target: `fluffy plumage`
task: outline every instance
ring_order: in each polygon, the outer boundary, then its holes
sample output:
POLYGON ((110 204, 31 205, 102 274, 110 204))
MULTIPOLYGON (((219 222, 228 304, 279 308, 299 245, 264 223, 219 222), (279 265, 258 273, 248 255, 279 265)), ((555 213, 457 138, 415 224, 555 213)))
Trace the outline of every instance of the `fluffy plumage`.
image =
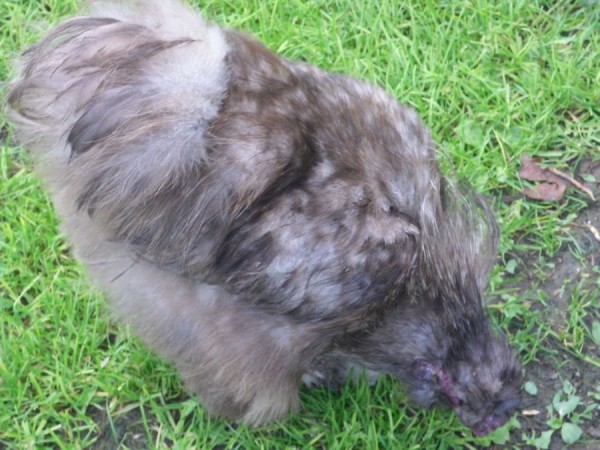
POLYGON ((20 141, 32 151, 77 257, 108 296, 115 314, 130 325, 151 346, 176 365, 188 387, 211 413, 259 425, 280 418, 298 405, 298 382, 325 384, 343 382, 351 367, 400 377, 417 403, 427 407, 443 401, 477 434, 485 434, 505 422, 519 402, 520 369, 504 337, 492 332, 481 301, 496 251, 497 227, 486 204, 468 189, 459 189, 440 175, 432 140, 415 113, 375 86, 281 58, 249 36, 210 24, 176 0, 93 1, 89 12, 59 26, 25 53, 21 70, 9 93, 10 115, 20 141))

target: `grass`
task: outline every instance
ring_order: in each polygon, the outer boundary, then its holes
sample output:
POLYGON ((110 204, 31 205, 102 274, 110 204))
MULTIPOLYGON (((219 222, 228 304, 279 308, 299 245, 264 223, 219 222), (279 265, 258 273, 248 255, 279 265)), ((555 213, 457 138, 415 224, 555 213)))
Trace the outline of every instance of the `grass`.
MULTIPOLYGON (((596 346, 590 345, 590 324, 599 317, 598 281, 566 283, 565 315, 551 325, 546 310, 556 308, 546 275, 556 267, 555 255, 573 240, 574 222, 589 200, 581 193, 572 189, 561 203, 532 202, 521 195, 523 183, 517 176, 520 155, 528 152, 552 166, 573 173, 584 159, 599 159, 600 123, 600 8, 595 1, 562 1, 406 0, 330 1, 318 0, 211 0, 201 3, 206 17, 255 34, 277 52, 384 86, 402 102, 414 106, 432 130, 446 167, 493 199, 502 230, 500 263, 491 280, 492 316, 508 332, 528 369, 547 362, 561 379, 569 376, 564 364, 600 365, 596 346)), ((400 388, 391 380, 384 380, 371 390, 363 384, 344 388, 339 396, 325 391, 303 392, 302 412, 259 431, 209 418, 193 399, 186 396, 173 369, 142 347, 124 328, 111 324, 102 298, 87 285, 81 268, 72 260, 49 201, 30 169, 27 155, 13 144, 10 127, 3 123, 0 178, 0 447, 23 449, 103 447, 114 436, 125 436, 122 447, 141 448, 258 449, 352 449, 471 448, 490 446, 490 438, 476 439, 447 411, 418 411, 407 404, 400 388)), ((7 1, 0 2, 0 79, 9 79, 11 60, 48 27, 76 10, 77 0, 7 1)), ((539 434, 551 428, 518 418, 492 438, 499 442, 513 429, 505 445, 519 448, 524 442, 544 448, 539 434)), ((593 437, 583 435, 580 445, 592 445, 593 437)), ((583 427, 591 413, 579 415, 583 427)), ((587 275, 597 280, 600 276, 596 269, 587 275)))

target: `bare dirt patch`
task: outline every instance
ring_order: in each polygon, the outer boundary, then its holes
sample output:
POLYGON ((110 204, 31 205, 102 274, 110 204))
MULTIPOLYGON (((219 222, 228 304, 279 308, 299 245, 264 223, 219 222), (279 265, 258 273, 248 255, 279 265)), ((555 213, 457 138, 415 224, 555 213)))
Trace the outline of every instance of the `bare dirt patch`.
MULTIPOLYGON (((600 348, 587 333, 581 346, 571 338, 575 334, 574 327, 591 330, 593 320, 600 320, 599 288, 600 284, 600 240, 597 233, 600 229, 600 202, 596 200, 588 205, 570 226, 567 232, 569 238, 558 253, 547 263, 548 271, 536 267, 537 255, 515 255, 522 261, 526 271, 522 280, 514 285, 524 298, 543 300, 532 303, 532 307, 539 313, 539 325, 549 331, 536 358, 525 367, 526 379, 534 383, 538 390, 536 395, 524 394, 525 402, 523 410, 540 413, 518 417, 522 428, 513 433, 516 443, 522 435, 539 437, 553 428, 548 422, 559 417, 555 409, 549 409, 556 394, 560 392, 566 398, 562 391, 566 382, 571 384, 580 401, 572 415, 564 420, 573 420, 583 431, 581 438, 568 448, 581 449, 600 448, 600 348), (586 312, 579 321, 574 318, 573 303, 576 298, 585 298, 586 312)), ((592 175, 597 181, 586 184, 599 198, 600 162, 590 159, 583 160, 578 169, 578 174, 592 175)), ((556 429, 547 448, 559 450, 567 447, 561 438, 560 427, 556 429)))

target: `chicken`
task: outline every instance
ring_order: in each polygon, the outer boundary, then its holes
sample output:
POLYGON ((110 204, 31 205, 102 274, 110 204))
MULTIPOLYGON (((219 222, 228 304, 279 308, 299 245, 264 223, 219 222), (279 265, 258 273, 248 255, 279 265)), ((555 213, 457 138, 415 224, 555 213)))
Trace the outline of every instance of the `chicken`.
POLYGON ((18 140, 31 151, 76 255, 108 298, 115 316, 128 324, 149 345, 177 367, 185 384, 211 414, 258 425, 277 420, 298 407, 299 384, 336 386, 358 370, 398 377, 418 406, 447 405, 479 436, 504 424, 519 404, 521 369, 504 335, 493 330, 481 300, 496 253, 498 230, 488 205, 468 187, 459 187, 440 173, 431 136, 413 110, 404 106, 378 87, 277 56, 250 36, 206 22, 199 14, 176 0, 129 1, 93 1, 86 14, 65 22, 24 53, 18 78, 11 84, 8 101, 18 140))

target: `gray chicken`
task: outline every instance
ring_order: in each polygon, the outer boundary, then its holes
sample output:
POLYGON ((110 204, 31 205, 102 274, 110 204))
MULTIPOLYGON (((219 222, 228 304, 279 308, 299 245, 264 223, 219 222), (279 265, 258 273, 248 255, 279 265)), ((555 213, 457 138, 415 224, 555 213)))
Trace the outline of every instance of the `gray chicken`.
POLYGON ((176 365, 186 385, 212 414, 257 425, 279 419, 298 406, 299 384, 337 386, 351 373, 388 374, 400 378, 417 405, 447 404, 476 435, 484 435, 506 422, 519 403, 520 367, 504 336, 493 331, 481 301, 497 248, 497 228, 489 208, 476 194, 447 180, 440 174, 432 138, 415 113, 378 88, 348 77, 327 73, 311 65, 285 60, 245 34, 208 23, 201 16, 176 0, 93 1, 87 14, 62 23, 24 54, 21 69, 9 92, 10 116, 20 142, 33 152, 37 170, 51 194, 75 254, 108 297, 116 316, 133 327, 146 343, 176 365))

